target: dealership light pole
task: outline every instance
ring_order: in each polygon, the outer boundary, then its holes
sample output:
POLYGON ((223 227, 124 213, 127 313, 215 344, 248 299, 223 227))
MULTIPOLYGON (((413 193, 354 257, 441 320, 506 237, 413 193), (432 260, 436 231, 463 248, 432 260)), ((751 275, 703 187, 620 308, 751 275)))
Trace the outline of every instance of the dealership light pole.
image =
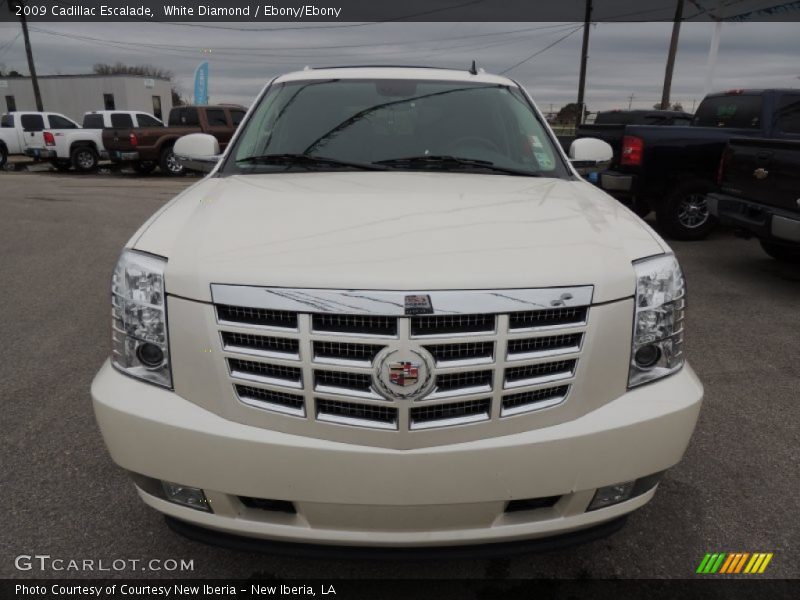
MULTIPOLYGON (((44 110, 40 91, 29 36, 26 18, 23 10, 20 10, 20 17, 23 35, 29 70, 32 82, 37 111, 41 112, 44 110)), ((24 0, 16 0, 10 3, 10 7, 18 5, 24 8, 25 4, 24 0)))
POLYGON ((578 97, 577 101, 579 112, 577 124, 583 123, 585 112, 584 95, 587 63, 588 55, 589 33, 591 21, 592 5, 592 0, 586 0, 583 37, 579 82, 578 97))
POLYGON ((664 82, 662 93, 661 105, 660 106, 662 110, 668 110, 670 106, 670 100, 671 86, 675 60, 680 31, 682 16, 684 0, 677 0, 677 3, 670 43, 669 52, 666 66, 664 82))

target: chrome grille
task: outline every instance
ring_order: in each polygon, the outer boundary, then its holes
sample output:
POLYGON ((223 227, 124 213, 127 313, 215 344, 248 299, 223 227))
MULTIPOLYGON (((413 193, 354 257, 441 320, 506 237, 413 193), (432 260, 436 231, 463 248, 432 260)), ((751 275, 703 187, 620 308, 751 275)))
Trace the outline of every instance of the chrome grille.
POLYGON ((313 355, 315 360, 319 362, 330 362, 335 364, 341 362, 371 365, 372 361, 380 350, 385 347, 381 345, 325 341, 313 341, 313 355))
POLYGON ((456 402, 445 404, 430 405, 412 408, 410 412, 410 429, 416 429, 460 425, 482 421, 486 421, 490 419, 491 400, 487 398, 477 400, 456 402))
POLYGON ((216 305, 219 322, 224 322, 236 324, 255 325, 278 328, 297 329, 297 314, 292 312, 225 305, 216 305))
POLYGON ((285 393, 242 385, 235 385, 236 393, 240 400, 246 404, 278 412, 300 416, 305 416, 305 405, 303 396, 285 393))
POLYGON ((558 361, 508 368, 505 372, 505 387, 518 387, 521 385, 530 385, 548 382, 572 377, 577 361, 575 360, 562 360, 558 361))
POLYGON ((455 314, 404 315, 401 292, 285 290, 268 296, 261 288, 212 285, 221 343, 236 398, 252 408, 333 425, 411 431, 460 426, 472 426, 542 410, 565 403, 578 373, 581 352, 587 336, 591 287, 493 292, 429 292, 434 309, 467 296, 470 310, 455 314), (397 345, 418 350, 430 360, 429 384, 423 396, 396 400, 377 384, 376 370, 397 345), (346 314, 337 312, 366 301, 379 303, 380 314, 346 314), (505 310, 482 313, 474 310, 474 294, 501 304, 505 310), (247 290, 244 300, 255 303, 253 307, 236 305, 241 289, 247 290), (583 302, 575 306, 561 306, 565 303, 583 302), (226 288, 222 295, 215 288, 226 288))
POLYGON ((314 331, 322 332, 393 336, 397 333, 397 321, 391 317, 335 314, 313 314, 312 322, 314 331))
POLYGON ((295 339, 237 333, 235 332, 222 332, 223 348, 227 351, 264 356, 289 357, 299 357, 299 341, 295 339))
POLYGON ((503 397, 501 411, 501 417, 511 416, 542 409, 559 404, 566 398, 569 388, 570 387, 566 385, 559 386, 507 395, 503 397))
POLYGON ((457 315, 423 316, 411 318, 411 335, 417 337, 440 335, 450 335, 472 333, 492 333, 495 329, 495 315, 489 314, 475 314, 473 315, 457 315))
POLYGON ((372 378, 370 374, 315 370, 315 388, 319 390, 323 390, 327 388, 335 393, 340 393, 347 394, 350 390, 365 393, 369 393, 372 385, 372 378))
POLYGON ((317 420, 348 425, 396 429, 398 410, 394 407, 369 405, 323 399, 316 399, 317 420))
POLYGON ((494 353, 494 342, 467 342, 469 343, 432 345, 424 346, 427 351, 431 353, 438 365, 454 365, 466 362, 473 364, 477 362, 485 362, 489 363, 493 361, 494 353))
POLYGON ((236 378, 297 388, 302 387, 302 371, 298 368, 255 361, 230 358, 228 361, 231 375, 236 378))
POLYGON ((548 327, 569 326, 585 323, 588 310, 588 307, 560 308, 511 313, 509 326, 510 330, 537 328, 548 327))

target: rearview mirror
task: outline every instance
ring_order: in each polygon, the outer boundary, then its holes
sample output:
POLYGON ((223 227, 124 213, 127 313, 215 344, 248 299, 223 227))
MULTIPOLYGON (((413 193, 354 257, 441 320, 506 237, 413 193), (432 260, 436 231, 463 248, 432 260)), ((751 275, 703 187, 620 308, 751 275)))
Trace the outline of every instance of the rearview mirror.
POLYGON ((177 160, 182 164, 185 169, 193 171, 206 172, 212 171, 219 161, 220 157, 220 149, 218 140, 212 135, 200 133, 196 133, 186 135, 178 139, 173 148, 173 152, 177 160))
POLYGON ((572 142, 569 151, 569 157, 572 164, 581 174, 583 170, 602 168, 610 164, 613 157, 613 150, 611 146, 603 140, 592 138, 581 138, 572 142))

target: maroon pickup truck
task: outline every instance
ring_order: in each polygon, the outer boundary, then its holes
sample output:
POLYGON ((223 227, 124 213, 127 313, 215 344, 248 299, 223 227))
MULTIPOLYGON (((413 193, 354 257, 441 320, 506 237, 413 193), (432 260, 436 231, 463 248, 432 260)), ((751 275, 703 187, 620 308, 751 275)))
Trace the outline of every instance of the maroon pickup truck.
POLYGON ((216 136, 223 151, 246 112, 246 108, 236 105, 217 105, 215 106, 182 106, 173 108, 170 112, 167 127, 151 127, 127 129, 105 129, 102 137, 104 146, 112 163, 129 164, 139 173, 150 173, 157 165, 166 175, 177 176, 183 174, 183 166, 175 159, 172 149, 177 139, 184 135, 201 132, 216 136))

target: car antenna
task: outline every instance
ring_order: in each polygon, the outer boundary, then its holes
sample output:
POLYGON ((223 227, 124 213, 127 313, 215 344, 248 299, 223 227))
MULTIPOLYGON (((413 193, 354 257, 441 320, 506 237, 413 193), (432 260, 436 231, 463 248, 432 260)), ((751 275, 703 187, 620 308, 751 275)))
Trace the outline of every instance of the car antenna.
POLYGON ((478 73, 477 65, 475 60, 473 60, 471 66, 469 70, 469 73, 473 75, 477 75, 478 73))

